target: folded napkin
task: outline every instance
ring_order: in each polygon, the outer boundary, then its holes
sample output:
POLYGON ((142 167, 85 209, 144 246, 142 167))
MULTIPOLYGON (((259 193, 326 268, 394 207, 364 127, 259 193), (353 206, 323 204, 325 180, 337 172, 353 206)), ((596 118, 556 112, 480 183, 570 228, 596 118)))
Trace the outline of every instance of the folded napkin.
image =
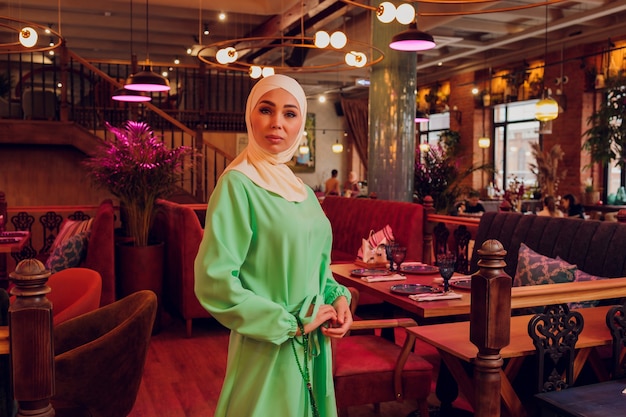
POLYGON ((361 279, 367 282, 378 282, 389 281, 406 280, 406 276, 398 274, 394 274, 390 275, 375 275, 362 277, 361 279))
POLYGON ((436 294, 422 294, 408 295, 409 298, 415 301, 433 301, 453 299, 461 299, 463 295, 452 292, 436 294))

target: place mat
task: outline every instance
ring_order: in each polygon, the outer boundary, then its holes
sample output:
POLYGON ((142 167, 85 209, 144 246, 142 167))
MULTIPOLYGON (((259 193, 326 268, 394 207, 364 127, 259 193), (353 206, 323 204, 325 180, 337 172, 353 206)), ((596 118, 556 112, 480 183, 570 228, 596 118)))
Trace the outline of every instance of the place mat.
POLYGON ((423 294, 409 295, 409 299, 420 302, 421 301, 437 301, 441 300, 460 299, 462 298, 462 295, 451 291, 447 293, 433 294, 423 294))
POLYGON ((398 274, 395 274, 391 275, 381 275, 363 276, 361 279, 367 282, 378 282, 389 281, 406 280, 406 276, 398 274))

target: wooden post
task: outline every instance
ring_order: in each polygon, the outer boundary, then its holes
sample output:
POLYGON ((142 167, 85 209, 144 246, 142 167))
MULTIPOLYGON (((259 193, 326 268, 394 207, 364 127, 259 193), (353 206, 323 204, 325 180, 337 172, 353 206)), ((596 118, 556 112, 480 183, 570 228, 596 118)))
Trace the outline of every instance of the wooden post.
POLYGON ((25 259, 18 263, 15 270, 9 276, 16 286, 10 292, 17 297, 9 309, 10 348, 12 365, 12 375, 15 399, 18 404, 17 417, 53 417, 55 412, 51 405, 50 400, 54 392, 54 361, 52 303, 45 297, 50 290, 46 283, 51 273, 41 262, 35 259, 25 259))
POLYGON ((433 232, 435 225, 435 223, 429 221, 428 218, 429 214, 435 214, 434 203, 434 199, 430 196, 426 196, 423 201, 424 211, 424 222, 423 229, 424 227, 423 246, 423 263, 430 265, 434 264, 433 236, 433 232))
POLYGON ((513 279, 504 272, 506 251, 498 240, 487 240, 478 251, 480 259, 478 263, 480 270, 472 276, 470 318, 470 341, 478 347, 478 353, 474 363, 475 409, 475 417, 499 417, 501 408, 501 378, 500 373, 503 363, 500 353, 501 349, 510 343, 511 288, 513 279))

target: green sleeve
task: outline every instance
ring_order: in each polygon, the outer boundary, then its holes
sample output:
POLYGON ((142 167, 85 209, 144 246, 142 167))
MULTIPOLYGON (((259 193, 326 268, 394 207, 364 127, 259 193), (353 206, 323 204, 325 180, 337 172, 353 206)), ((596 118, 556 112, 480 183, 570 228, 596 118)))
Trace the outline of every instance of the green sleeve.
POLYGON ((222 177, 213 193, 208 206, 204 234, 195 263, 195 292, 201 304, 223 325, 245 336, 264 341, 280 344, 296 334, 297 324, 295 317, 283 306, 244 288, 239 278, 240 269, 245 259, 253 237, 253 226, 248 194, 244 185, 237 175, 230 171, 222 177))

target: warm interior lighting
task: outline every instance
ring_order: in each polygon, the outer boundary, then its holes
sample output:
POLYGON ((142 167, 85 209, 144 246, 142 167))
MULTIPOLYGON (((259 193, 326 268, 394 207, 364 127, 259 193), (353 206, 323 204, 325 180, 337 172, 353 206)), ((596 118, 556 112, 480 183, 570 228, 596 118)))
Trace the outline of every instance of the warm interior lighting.
POLYGON ((423 153, 429 152, 430 148, 430 145, 427 143, 421 143, 419 146, 420 151, 423 153))
POLYGON ((559 110, 558 101, 549 96, 543 98, 536 103, 536 107, 535 116, 539 121, 544 122, 553 120, 558 117, 559 110))
POLYGON ((415 17, 415 9, 412 4, 407 3, 403 3, 397 7, 396 12, 396 20, 402 24, 407 25, 414 21, 415 17))
POLYGON ((341 31, 335 31, 330 37, 330 44, 333 48, 338 49, 340 49, 344 47, 347 43, 347 36, 341 31))
POLYGON ((415 123, 429 122, 429 116, 424 112, 420 110, 417 110, 416 113, 415 119, 415 123))
POLYGON ((262 74, 262 68, 259 66, 258 66, 255 65, 250 67, 249 72, 250 77, 254 79, 258 79, 262 74))
POLYGON ((124 88, 135 91, 156 92, 164 92, 170 90, 169 80, 161 75, 154 73, 149 64, 149 23, 148 0, 146 0, 146 64, 143 71, 130 75, 127 79, 124 88))
POLYGON ((396 8, 394 4, 389 2, 383 2, 377 7, 376 13, 378 20, 383 23, 390 23, 395 19, 396 15, 396 8))
POLYGON ((232 63, 236 61, 238 57, 238 53, 236 49, 232 47, 226 47, 228 48, 223 48, 219 50, 216 54, 216 60, 221 64, 227 64, 232 63))
POLYGON ((36 31, 32 27, 28 27, 28 26, 21 29, 19 33, 19 41, 23 46, 28 48, 32 47, 36 44, 38 39, 38 35, 36 31))
POLYGON ((428 50, 434 48, 436 45, 433 37, 429 34, 418 30, 416 22, 415 21, 410 24, 408 29, 393 36, 389 46, 392 49, 402 51, 419 51, 428 50))
POLYGON ((275 74, 275 71, 273 67, 264 67, 262 70, 262 75, 263 77, 267 77, 271 76, 275 74))
POLYGON ((339 153, 343 152, 343 145, 337 140, 332 146, 332 152, 335 153, 339 153))
POLYGON ((315 33, 314 40, 314 45, 318 48, 322 49, 327 47, 330 43, 330 37, 328 33, 324 31, 319 31, 315 33))
POLYGON ((299 148, 299 153, 302 155, 308 154, 309 152, 309 146, 306 144, 301 144, 299 148))
POLYGON ((169 81, 165 77, 150 70, 150 69, 147 65, 144 70, 130 75, 126 81, 124 88, 135 91, 156 92, 162 92, 169 91, 170 89, 169 81))
POLYGON ((490 138, 488 137, 480 137, 478 140, 478 146, 483 149, 489 148, 490 146, 490 138))
POLYGON ((135 91, 124 88, 120 88, 115 91, 112 95, 112 99, 117 101, 128 102, 144 102, 151 101, 151 97, 142 91, 135 91))

